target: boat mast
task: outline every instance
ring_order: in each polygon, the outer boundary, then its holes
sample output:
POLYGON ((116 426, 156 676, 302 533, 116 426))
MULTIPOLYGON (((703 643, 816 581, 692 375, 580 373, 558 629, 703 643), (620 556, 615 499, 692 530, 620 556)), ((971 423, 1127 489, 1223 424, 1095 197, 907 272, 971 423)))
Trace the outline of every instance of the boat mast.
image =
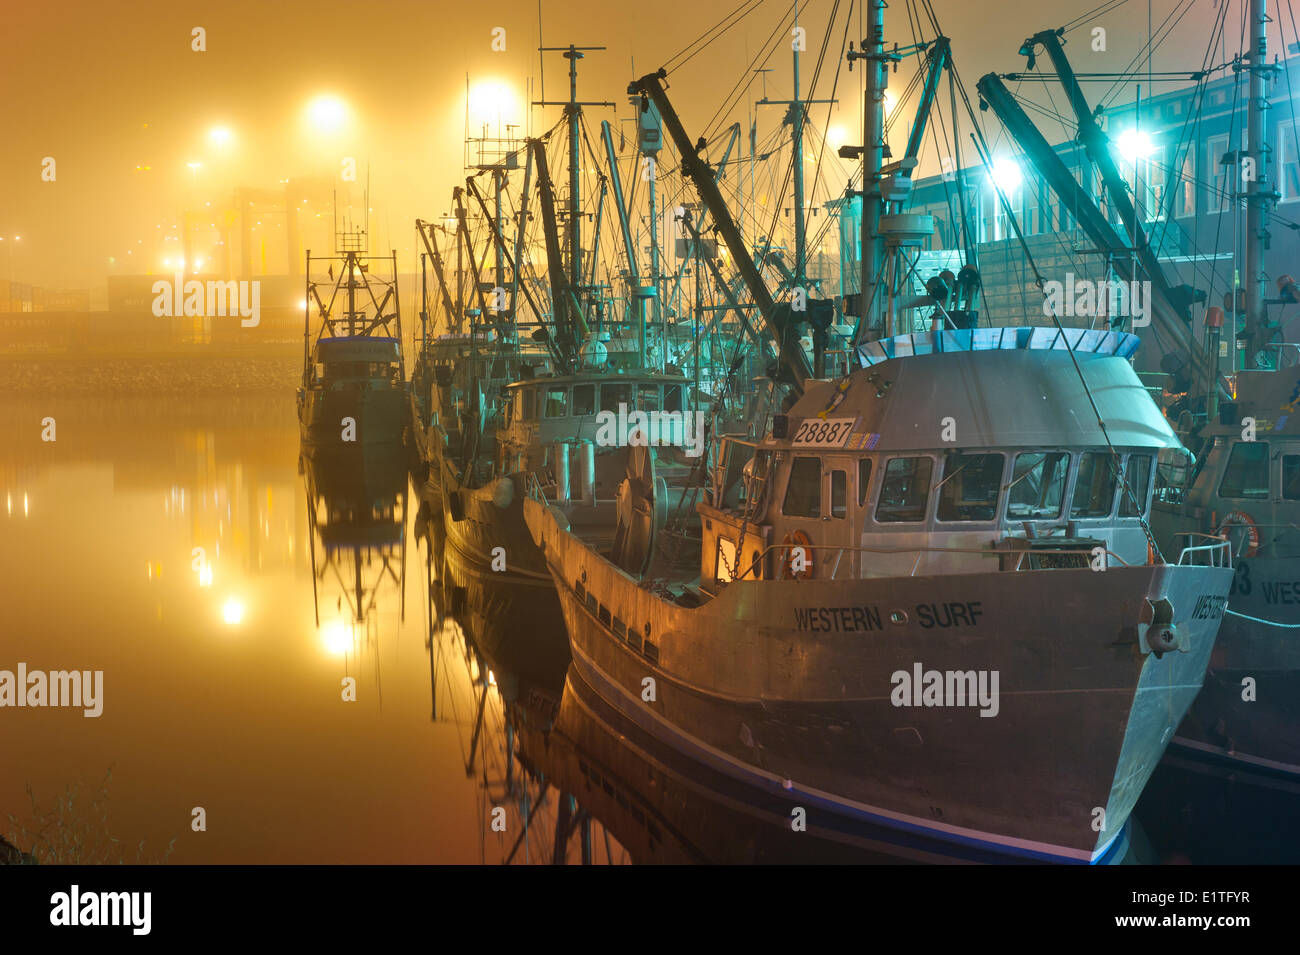
POLYGON ((581 256, 582 252, 580 206, 580 165, 579 142, 581 107, 577 100, 577 62, 585 55, 571 44, 563 55, 569 62, 570 99, 566 107, 569 131, 569 233, 570 255, 570 285, 576 292, 580 289, 582 282, 581 256))
MULTIPOLYGON (((607 48, 600 46, 580 47, 570 44, 563 47, 539 47, 539 52, 560 52, 569 62, 570 98, 564 101, 533 101, 536 106, 563 106, 568 125, 569 179, 568 213, 569 219, 569 270, 566 284, 572 300, 571 306, 574 311, 571 322, 578 334, 574 341, 575 348, 586 335, 587 328, 579 298, 582 290, 582 243, 580 189, 580 125, 583 106, 614 107, 614 103, 606 101, 577 101, 577 62, 585 56, 585 51, 602 51, 607 48)), ((539 187, 542 192, 544 213, 547 205, 547 192, 553 191, 546 168, 544 150, 539 142, 534 153, 538 165, 539 187)), ((553 299, 559 298, 552 269, 553 299)), ((557 304, 555 309, 557 317, 563 309, 557 304)))
POLYGON ((1247 126, 1247 151, 1254 164, 1253 174, 1246 181, 1245 289, 1246 307, 1243 335, 1246 347, 1245 368, 1252 369, 1258 367, 1256 355, 1264 347, 1268 325, 1265 311, 1266 289, 1263 254, 1270 241, 1266 221, 1274 197, 1268 182, 1268 163, 1269 151, 1263 113, 1268 107, 1268 81, 1273 70, 1265 63, 1267 52, 1267 0, 1250 0, 1251 43, 1249 54, 1250 92, 1247 126))
POLYGON ((657 153, 651 155, 642 147, 642 156, 650 162, 647 168, 648 186, 647 209, 650 238, 650 283, 655 292, 651 299, 653 324, 659 329, 659 371, 663 372, 666 366, 667 348, 666 318, 661 303, 663 288, 660 257, 659 232, 659 215, 656 192, 657 172, 657 153))
MULTIPOLYGON (((789 100, 771 100, 765 95, 756 105, 783 105, 789 107, 785 120, 791 124, 792 168, 793 173, 795 250, 792 274, 787 280, 792 287, 806 288, 807 279, 805 183, 803 166, 804 136, 807 106, 818 104, 833 104, 836 100, 801 99, 800 60, 800 51, 797 43, 792 49, 793 65, 793 97, 789 100)), ((731 150, 730 142, 718 171, 718 178, 722 175, 731 150)), ((754 149, 751 142, 751 166, 754 149)), ((739 133, 738 124, 732 141, 739 133)))
POLYGON ((873 316, 879 309, 876 292, 880 280, 883 246, 877 236, 882 209, 881 178, 884 150, 883 127, 884 98, 887 86, 887 65, 883 36, 885 0, 868 0, 868 34, 861 53, 848 52, 849 60, 866 58, 866 88, 864 104, 863 165, 862 190, 860 311, 865 333, 888 337, 893 331, 884 324, 876 333, 873 316))
POLYGON ((794 285, 802 289, 805 285, 805 270, 806 244, 804 214, 803 139, 804 104, 800 100, 799 50, 796 43, 793 50, 793 101, 791 105, 792 114, 793 178, 795 207, 794 211, 795 229, 795 258, 794 285))
POLYGON ((607 120, 601 123, 602 140, 609 169, 609 176, 613 190, 628 269, 627 285, 631 292, 633 311, 638 329, 638 369, 645 368, 645 297, 640 294, 640 278, 635 245, 632 235, 627 205, 625 199, 617 157, 613 144, 611 126, 607 120))
POLYGON ((747 248, 742 235, 723 198, 713 172, 687 134, 668 97, 663 82, 667 72, 662 70, 646 75, 629 85, 628 93, 645 97, 646 106, 653 103, 674 142, 681 160, 681 173, 692 182, 705 207, 712 216, 716 229, 730 251, 735 267, 744 280, 776 346, 779 359, 788 374, 792 391, 801 396, 806 382, 812 375, 812 368, 793 334, 795 322, 788 308, 778 308, 747 248))

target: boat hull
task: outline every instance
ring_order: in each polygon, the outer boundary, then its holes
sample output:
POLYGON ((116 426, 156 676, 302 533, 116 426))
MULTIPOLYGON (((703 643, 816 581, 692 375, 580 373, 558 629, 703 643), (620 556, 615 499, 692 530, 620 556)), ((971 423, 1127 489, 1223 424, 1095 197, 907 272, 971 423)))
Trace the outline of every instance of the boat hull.
POLYGON ((304 445, 325 452, 347 453, 365 449, 402 445, 409 408, 404 390, 383 388, 365 389, 350 389, 312 390, 299 394, 299 413, 301 436, 304 445), (355 426, 347 429, 345 419, 351 419, 355 426))
POLYGON ((651 592, 584 546, 536 502, 527 502, 528 520, 545 550, 569 632, 576 671, 629 719, 709 766, 750 782, 800 795, 810 814, 846 815, 945 844, 958 859, 972 852, 1025 859, 1084 863, 1104 860, 1177 725, 1200 688, 1219 621, 1192 618, 1201 596, 1227 598, 1231 570, 1165 566, 881 579, 737 582, 700 607, 682 607, 651 592), (975 706, 895 705, 895 673, 913 673, 918 665, 926 672, 998 671, 997 714, 985 718, 975 706), (1138 625, 1147 597, 1171 601, 1184 649, 1157 657, 1141 652, 1138 625), (634 638, 617 636, 620 622, 634 638))
POLYGON ((1257 770, 1269 775, 1283 774, 1300 784, 1300 735, 1294 730, 1300 723, 1300 636, 1294 628, 1300 626, 1300 583, 1295 582, 1295 558, 1254 558, 1238 561, 1230 606, 1208 668, 1205 685, 1176 736, 1176 747, 1211 755, 1215 764, 1239 770, 1257 770))

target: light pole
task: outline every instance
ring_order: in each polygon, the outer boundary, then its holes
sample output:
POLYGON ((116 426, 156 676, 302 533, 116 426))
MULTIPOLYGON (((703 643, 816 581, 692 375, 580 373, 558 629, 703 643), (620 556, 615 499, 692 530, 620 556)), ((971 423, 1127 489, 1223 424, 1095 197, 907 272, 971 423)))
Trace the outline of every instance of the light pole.
POLYGON ((21 236, 17 235, 11 236, 0 236, 0 242, 6 243, 5 247, 7 260, 7 267, 6 276, 8 281, 13 282, 13 251, 17 243, 21 241, 21 236))

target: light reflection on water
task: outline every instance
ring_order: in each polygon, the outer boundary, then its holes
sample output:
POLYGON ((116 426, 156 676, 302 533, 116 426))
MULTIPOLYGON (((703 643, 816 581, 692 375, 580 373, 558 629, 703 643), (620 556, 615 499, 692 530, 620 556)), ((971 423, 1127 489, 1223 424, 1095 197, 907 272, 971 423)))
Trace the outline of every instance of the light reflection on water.
MULTIPOLYGON (((44 807, 71 783, 97 784, 111 767, 107 832, 133 848, 142 839, 155 859, 174 837, 170 862, 497 862, 509 853, 516 832, 485 834, 506 753, 500 695, 492 687, 475 765, 466 771, 480 676, 455 622, 433 621, 422 603, 426 544, 416 536, 416 500, 404 475, 383 478, 406 503, 375 523, 357 522, 330 541, 314 534, 292 400, 272 398, 8 400, 0 426, 1 566, 6 612, 0 636, 0 668, 104 670, 104 713, 96 720, 69 709, 0 709, 0 818, 29 815, 28 783, 44 807), (353 529, 383 538, 358 552, 345 539, 353 529), (39 421, 50 414, 59 422, 56 442, 41 442, 39 421), (207 831, 190 831, 192 808, 206 809, 207 831), (343 702, 344 678, 355 680, 356 702, 343 702), (430 667, 430 624, 434 654, 447 660, 442 673, 430 667), (431 718, 433 680, 440 681, 436 720, 431 718)), ((541 861, 543 812, 514 861, 541 861)), ((510 806, 510 826, 523 818, 510 806)))

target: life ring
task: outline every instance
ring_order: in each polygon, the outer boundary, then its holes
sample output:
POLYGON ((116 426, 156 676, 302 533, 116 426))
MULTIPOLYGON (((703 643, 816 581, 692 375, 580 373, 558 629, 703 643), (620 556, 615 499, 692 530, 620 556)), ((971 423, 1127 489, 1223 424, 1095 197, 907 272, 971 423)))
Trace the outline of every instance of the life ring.
POLYGON ((1260 542, 1260 536, 1258 528, 1252 517, 1244 511, 1234 510, 1226 515, 1220 523, 1216 531, 1217 536, 1226 537, 1226 532, 1233 526, 1246 528, 1247 539, 1246 537, 1247 546, 1244 553, 1236 556, 1246 558, 1256 557, 1260 542))
POLYGON ((785 534, 782 543, 782 553, 778 575, 780 579, 788 579, 805 580, 811 578, 813 561, 812 548, 812 542, 806 533, 801 530, 796 530, 791 533, 785 534), (805 559, 804 569, 797 572, 790 567, 790 557, 793 547, 800 547, 804 549, 805 559))

